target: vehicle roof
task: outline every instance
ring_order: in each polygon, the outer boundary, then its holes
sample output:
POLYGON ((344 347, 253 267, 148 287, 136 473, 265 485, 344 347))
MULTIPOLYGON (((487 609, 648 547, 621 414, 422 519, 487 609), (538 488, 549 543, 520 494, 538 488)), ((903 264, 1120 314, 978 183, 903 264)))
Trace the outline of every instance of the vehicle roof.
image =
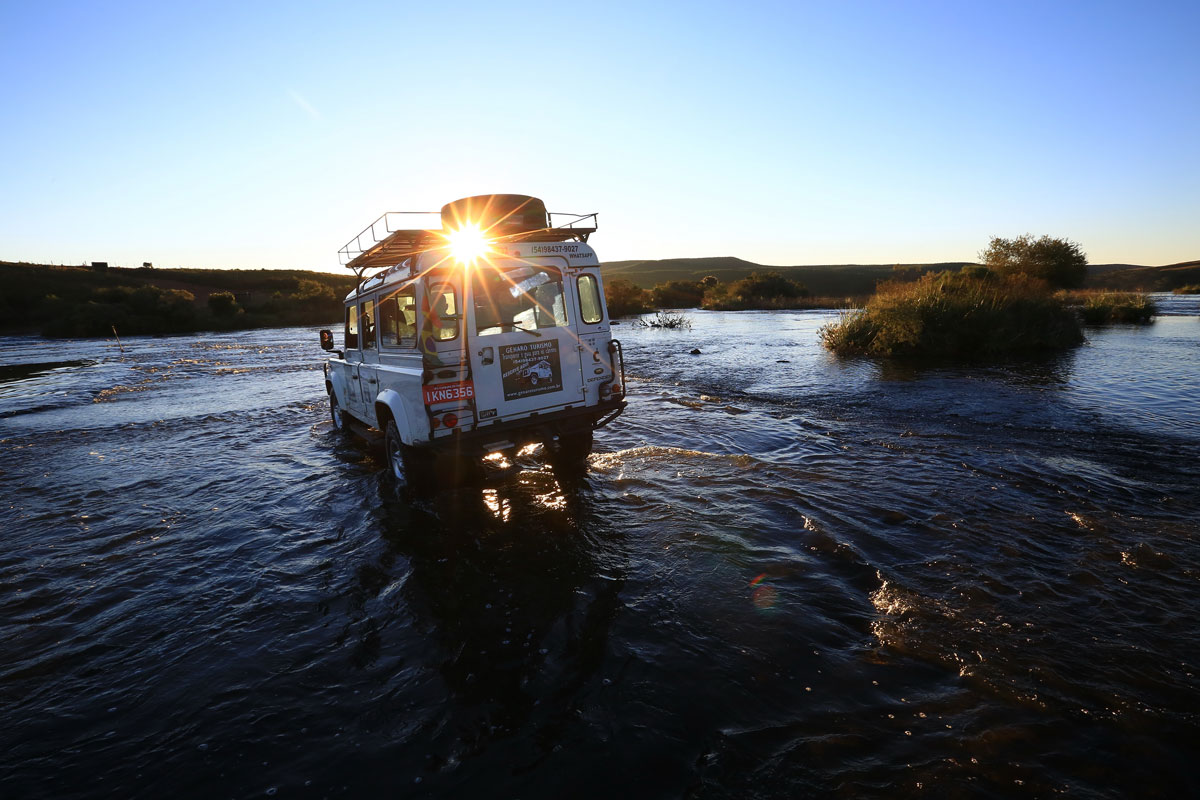
MULTIPOLYGON (((414 257, 418 259, 418 271, 414 273, 408 265, 409 259, 393 265, 367 278, 345 296, 344 302, 348 303, 363 294, 378 290, 384 286, 399 285, 430 277, 444 274, 458 267, 447 263, 448 257, 447 248, 442 247, 435 250, 428 250, 414 257), (428 264, 420 263, 428 260, 428 264)), ((501 245, 509 252, 497 253, 493 258, 496 265, 530 256, 536 243, 532 242, 520 242, 501 245)), ((595 251, 589 244, 571 242, 570 247, 578 248, 577 253, 595 258, 595 251)), ((593 264, 581 264, 581 266, 596 266, 593 264)))

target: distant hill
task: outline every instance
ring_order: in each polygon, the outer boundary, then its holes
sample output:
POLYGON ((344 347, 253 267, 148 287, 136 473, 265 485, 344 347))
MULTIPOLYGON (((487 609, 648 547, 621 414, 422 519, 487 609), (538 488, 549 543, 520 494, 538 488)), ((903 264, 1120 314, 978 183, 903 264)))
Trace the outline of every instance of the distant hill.
POLYGON ((699 280, 708 275, 713 275, 724 282, 737 280, 755 271, 773 271, 804 284, 814 296, 843 296, 873 294, 877 282, 904 273, 949 270, 957 270, 969 262, 951 262, 931 264, 839 265, 776 266, 758 264, 734 257, 711 257, 707 258, 685 258, 658 260, 637 260, 604 262, 603 267, 607 276, 627 279, 645 289, 670 280, 699 280))
MULTIPOLYGON (((775 266, 758 264, 734 257, 708 257, 653 260, 628 260, 607 262, 603 265, 607 276, 627 279, 645 289, 670 280, 699 280, 708 275, 714 275, 723 282, 737 280, 755 271, 773 271, 805 284, 814 296, 852 296, 873 294, 877 282, 899 276, 932 271, 957 270, 972 262, 947 262, 920 264, 775 266)), ((1125 264, 1089 264, 1085 286, 1128 290, 1167 291, 1189 283, 1200 283, 1200 260, 1166 266, 1154 267, 1125 264)))
POLYGON ((1152 267, 1148 266, 1112 265, 1116 269, 1106 270, 1099 270, 1089 267, 1089 274, 1084 286, 1094 288, 1102 288, 1131 291, 1170 291, 1181 286, 1200 283, 1200 259, 1171 265, 1152 267))

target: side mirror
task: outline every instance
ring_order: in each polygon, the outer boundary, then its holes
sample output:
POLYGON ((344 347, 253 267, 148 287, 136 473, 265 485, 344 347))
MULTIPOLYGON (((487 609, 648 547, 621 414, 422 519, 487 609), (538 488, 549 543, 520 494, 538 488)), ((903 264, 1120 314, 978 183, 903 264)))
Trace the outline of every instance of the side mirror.
POLYGON ((333 349, 334 345, 332 332, 329 330, 320 330, 320 343, 322 350, 329 351, 333 349))

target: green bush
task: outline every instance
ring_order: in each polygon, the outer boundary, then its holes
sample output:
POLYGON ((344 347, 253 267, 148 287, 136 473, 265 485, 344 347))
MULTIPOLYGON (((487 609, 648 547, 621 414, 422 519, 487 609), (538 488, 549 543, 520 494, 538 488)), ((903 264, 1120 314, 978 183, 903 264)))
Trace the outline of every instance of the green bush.
POLYGON ((987 249, 979 254, 987 267, 1003 275, 1025 275, 1043 280, 1052 286, 1062 288, 1073 288, 1082 285, 1087 273, 1087 258, 1077 243, 1044 235, 1036 240, 1029 233, 1014 239, 992 237, 987 249))
POLYGON ((610 318, 624 317, 642 313, 649 311, 647 292, 626 279, 605 280, 604 288, 607 308, 610 318))
POLYGON ((1101 325, 1119 323, 1148 324, 1157 312, 1157 308, 1153 300, 1147 295, 1129 292, 1100 292, 1087 295, 1079 309, 1080 314, 1086 325, 1101 325))
POLYGON ((744 300, 770 300, 780 298, 792 298, 808 296, 808 290, 802 283, 783 277, 779 272, 756 272, 731 284, 729 288, 729 295, 734 298, 744 300))
POLYGON ((229 318, 235 316, 239 310, 236 298, 233 292, 215 292, 209 295, 207 302, 208 308, 215 317, 222 318, 229 318))
POLYGON ((658 308, 690 308, 700 306, 705 293, 705 287, 702 282, 677 280, 656 285, 651 291, 652 305, 658 308))
POLYGON ((840 355, 863 355, 897 357, 988 357, 1070 347, 1081 343, 1083 337, 1076 317, 1061 300, 1052 295, 1044 282, 1021 275, 980 278, 966 273, 927 274, 915 282, 883 282, 863 309, 848 313, 819 331, 823 346, 840 355))

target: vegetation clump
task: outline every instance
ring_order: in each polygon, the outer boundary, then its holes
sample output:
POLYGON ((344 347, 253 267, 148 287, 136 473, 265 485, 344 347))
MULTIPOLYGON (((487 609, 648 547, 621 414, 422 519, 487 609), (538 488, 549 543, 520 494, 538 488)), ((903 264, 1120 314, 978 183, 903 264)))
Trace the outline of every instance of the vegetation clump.
POLYGON ((979 254, 986 267, 1002 275, 1024 275, 1043 280, 1055 288, 1074 288, 1082 285, 1087 273, 1087 259, 1079 244, 1067 240, 1045 236, 1035 239, 1029 233, 1014 239, 992 237, 988 247, 979 254))
POLYGON ((706 288, 701 281, 691 281, 675 280, 656 285, 651 291, 651 300, 654 307, 659 308, 694 308, 700 306, 705 296, 706 288))
POLYGON ((612 280, 605 281, 604 290, 608 311, 611 318, 625 317, 648 312, 650 309, 648 293, 629 280, 617 278, 612 280))
POLYGON ((647 328, 672 329, 691 329, 692 325, 690 318, 683 314, 665 312, 660 310, 652 317, 648 319, 639 319, 636 324, 640 327, 647 328))
POLYGON ((1200 294, 1200 284, 1190 284, 1175 288, 1173 291, 1174 294, 1186 295, 1195 294, 1200 294))
POLYGON ((1052 295, 1044 281, 1025 275, 970 272, 926 274, 916 281, 880 283, 875 294, 861 310, 847 313, 820 330, 823 346, 839 355, 976 358, 1059 349, 1078 345, 1084 339, 1077 319, 1062 299, 1052 295))
POLYGON ((1118 323, 1149 324, 1157 311, 1156 304, 1148 295, 1130 292, 1104 292, 1087 293, 1078 311, 1086 325, 1102 325, 1118 323))
POLYGON ((714 282, 708 286, 703 295, 703 308, 717 310, 783 309, 812 306, 806 300, 810 293, 804 285, 773 271, 760 272, 756 271, 748 276, 728 284, 714 282))

